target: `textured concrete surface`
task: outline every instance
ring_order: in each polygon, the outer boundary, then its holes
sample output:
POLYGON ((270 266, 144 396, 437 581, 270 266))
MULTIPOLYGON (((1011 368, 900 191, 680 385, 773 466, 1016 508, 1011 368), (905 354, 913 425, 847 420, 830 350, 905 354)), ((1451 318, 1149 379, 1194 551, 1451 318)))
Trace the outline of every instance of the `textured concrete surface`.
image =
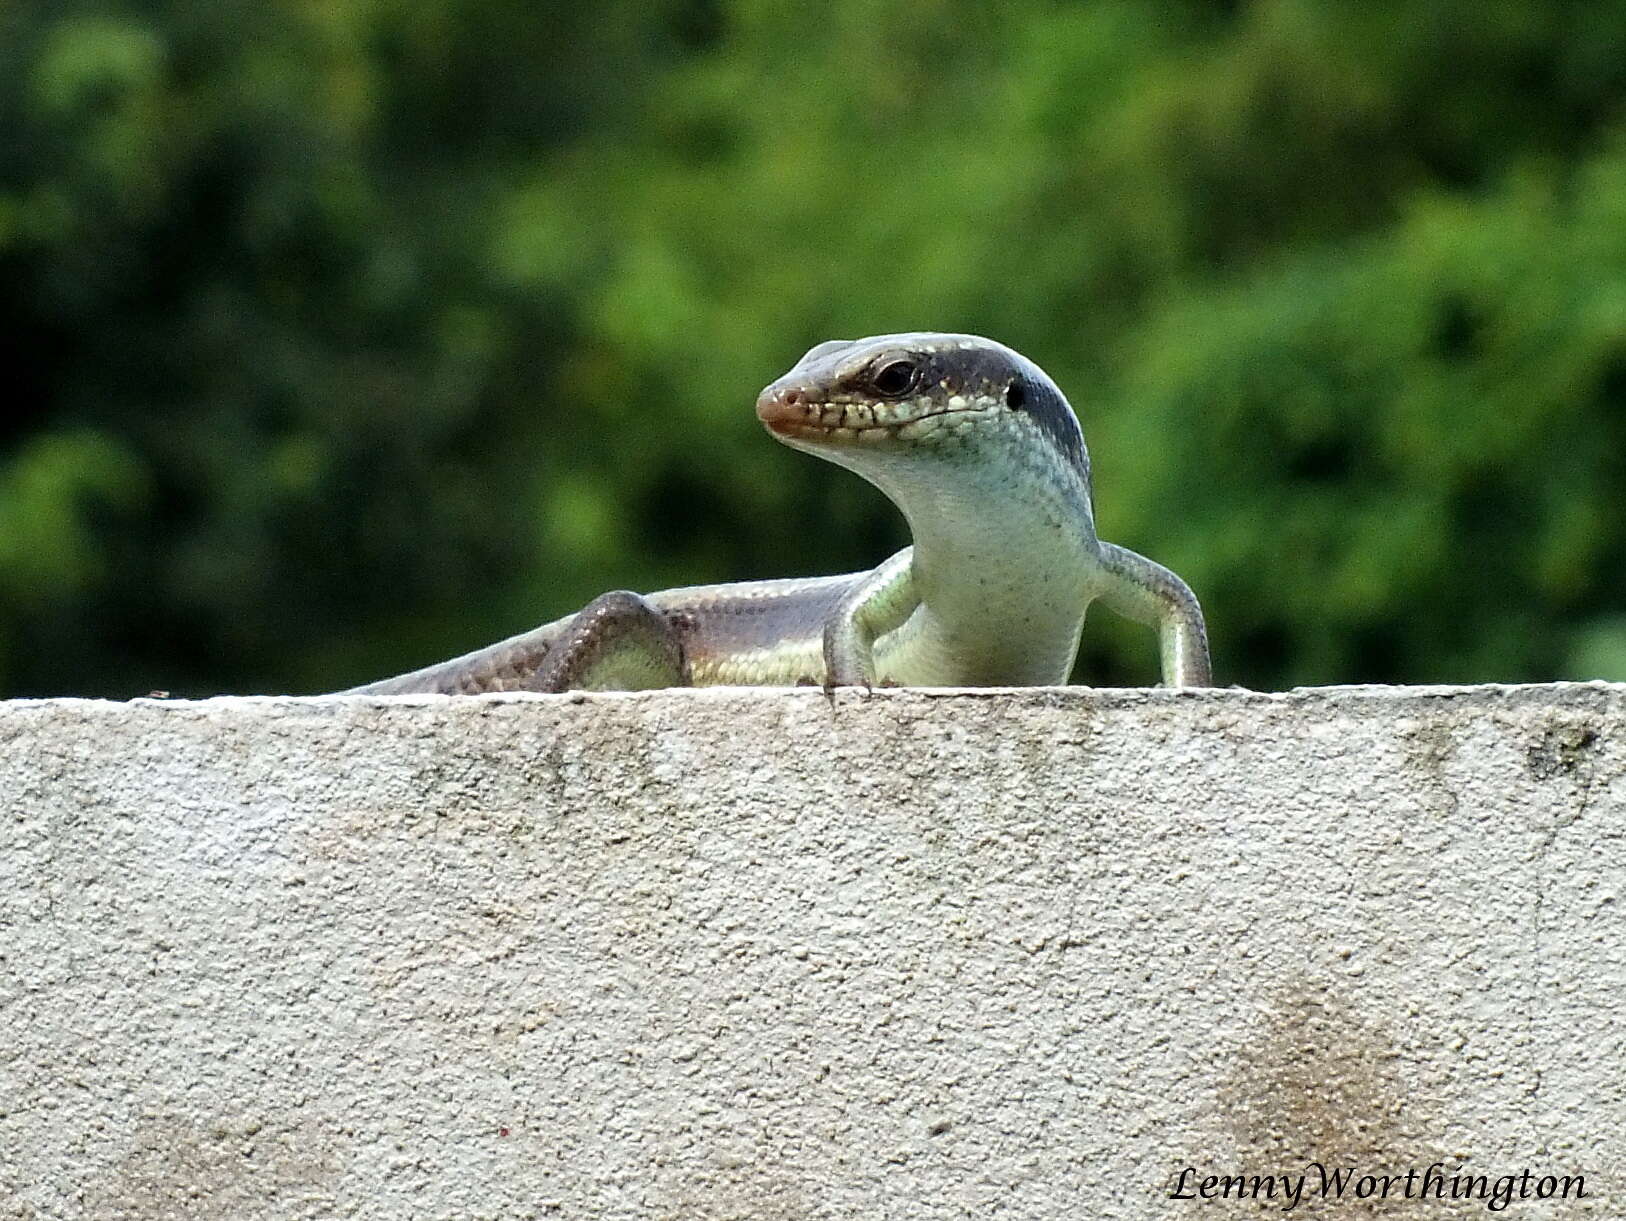
POLYGON ((1489 1192, 1507 1176, 1584 1175, 1585 1200, 1512 1199, 1508 1217, 1626 1217, 1626 687, 1585 687, 1324 690, 1287 694, 1047 691, 946 694, 705 691, 629 696, 10 703, 0 712, 0 1216, 205 1217, 1138 1218, 1276 1215, 1290 1200, 1169 1199, 1212 1175, 1299 1175, 1312 1160, 1355 1172, 1341 1200, 1317 1198, 1315 1170, 1293 1216, 1491 1216, 1495 1200, 1355 1199, 1361 1175, 1483 1175, 1489 1192))

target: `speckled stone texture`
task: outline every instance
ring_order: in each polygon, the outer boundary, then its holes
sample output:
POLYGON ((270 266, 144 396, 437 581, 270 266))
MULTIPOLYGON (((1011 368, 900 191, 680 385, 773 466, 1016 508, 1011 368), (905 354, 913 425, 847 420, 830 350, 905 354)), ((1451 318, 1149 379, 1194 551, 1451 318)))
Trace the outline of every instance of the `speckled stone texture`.
MULTIPOLYGON (((1285 1200, 1169 1199, 1207 1175, 1299 1175, 1310 1160, 1372 1174, 1585 1175, 1585 1200, 1512 1200, 1510 1218, 1626 1217, 1626 687, 1569 685, 1519 688, 1323 689, 1282 695, 1037 690, 969 693, 710 690, 610 696, 9 703, 0 714, 0 1217, 1212 1218, 1277 1215, 1285 1200)), ((1485 1200, 1311 1198, 1290 1216, 1492 1216, 1485 1200)))

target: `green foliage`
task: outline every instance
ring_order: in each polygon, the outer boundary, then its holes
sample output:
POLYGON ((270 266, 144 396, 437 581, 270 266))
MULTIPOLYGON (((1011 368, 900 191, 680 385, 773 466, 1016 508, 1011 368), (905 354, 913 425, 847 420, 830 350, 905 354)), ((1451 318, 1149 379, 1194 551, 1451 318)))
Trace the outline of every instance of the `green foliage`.
MULTIPOLYGON (((871 566, 903 538, 895 513, 865 485, 762 436, 749 408, 755 391, 818 339, 898 329, 972 329, 1006 340, 1044 364, 1073 396, 1095 456, 1102 533, 1172 564, 1205 599, 1222 679, 1250 684, 1626 676, 1626 520, 1626 58, 1626 2, 1269 0, 1234 6, 1171 0, 955 5, 943 0, 846 0, 812 9, 747 0, 565 6, 502 0, 155 0, 0 9, 0 313, 19 411, 0 430, 0 686, 13 693, 329 689, 465 649, 566 611, 601 590, 871 566)), ((1147 681, 1150 642, 1101 613, 1087 629, 1081 681, 1147 681)))

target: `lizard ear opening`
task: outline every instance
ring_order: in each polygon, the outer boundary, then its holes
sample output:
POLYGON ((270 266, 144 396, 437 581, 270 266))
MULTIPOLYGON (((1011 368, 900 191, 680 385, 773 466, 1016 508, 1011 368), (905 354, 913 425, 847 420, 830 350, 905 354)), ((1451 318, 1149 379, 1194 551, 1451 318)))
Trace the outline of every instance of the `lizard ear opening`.
POLYGON ((1005 395, 1005 404, 1009 409, 1018 410, 1023 408, 1026 402, 1026 394, 1024 386, 1020 380, 1013 380, 1007 387, 1005 395))

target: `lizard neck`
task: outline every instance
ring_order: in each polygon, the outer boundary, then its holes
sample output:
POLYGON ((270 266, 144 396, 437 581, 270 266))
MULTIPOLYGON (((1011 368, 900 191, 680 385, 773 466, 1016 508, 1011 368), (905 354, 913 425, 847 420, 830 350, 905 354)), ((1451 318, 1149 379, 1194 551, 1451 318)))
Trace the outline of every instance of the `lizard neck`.
POLYGON ((1016 433, 975 449, 949 449, 926 455, 901 454, 889 461, 854 463, 852 467, 882 489, 904 514, 914 540, 913 579, 921 601, 919 629, 923 654, 935 659, 936 681, 981 685, 1063 683, 1070 673, 1090 592, 1097 542, 1085 469, 1059 460, 1048 447, 1032 445, 1031 434, 1016 433))

